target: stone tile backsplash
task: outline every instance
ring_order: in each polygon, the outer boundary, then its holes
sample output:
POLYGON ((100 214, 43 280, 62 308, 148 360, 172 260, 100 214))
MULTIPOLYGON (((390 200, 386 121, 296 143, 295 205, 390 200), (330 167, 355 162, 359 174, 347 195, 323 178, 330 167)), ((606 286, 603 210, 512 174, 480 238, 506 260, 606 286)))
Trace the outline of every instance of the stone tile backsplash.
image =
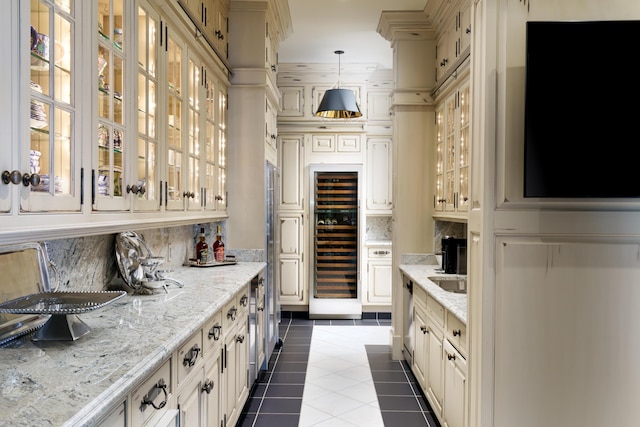
POLYGON ((369 216, 366 220, 366 240, 392 240, 392 217, 388 216, 369 216))

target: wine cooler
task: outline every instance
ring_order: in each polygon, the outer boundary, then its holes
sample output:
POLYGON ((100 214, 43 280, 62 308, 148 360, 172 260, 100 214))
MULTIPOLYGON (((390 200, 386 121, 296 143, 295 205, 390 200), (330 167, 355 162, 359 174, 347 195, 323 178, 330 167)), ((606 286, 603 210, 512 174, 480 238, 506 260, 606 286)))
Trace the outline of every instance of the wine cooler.
POLYGON ((312 172, 313 189, 312 194, 314 262, 312 283, 313 287, 310 302, 310 316, 318 318, 361 318, 361 307, 359 289, 359 174, 355 171, 335 171, 317 170, 312 172))

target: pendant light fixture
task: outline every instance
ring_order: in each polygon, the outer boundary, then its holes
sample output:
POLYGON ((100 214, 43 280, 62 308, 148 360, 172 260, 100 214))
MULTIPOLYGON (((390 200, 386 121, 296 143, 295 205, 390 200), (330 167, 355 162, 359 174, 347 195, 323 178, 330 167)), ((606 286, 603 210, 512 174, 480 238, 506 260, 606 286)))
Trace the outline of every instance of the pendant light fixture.
POLYGON ((341 50, 333 52, 338 55, 339 64, 338 71, 338 77, 337 88, 327 90, 324 95, 317 111, 315 115, 319 117, 328 118, 347 119, 361 117, 362 115, 356 101, 355 94, 352 90, 340 88, 340 56, 345 52, 341 50))

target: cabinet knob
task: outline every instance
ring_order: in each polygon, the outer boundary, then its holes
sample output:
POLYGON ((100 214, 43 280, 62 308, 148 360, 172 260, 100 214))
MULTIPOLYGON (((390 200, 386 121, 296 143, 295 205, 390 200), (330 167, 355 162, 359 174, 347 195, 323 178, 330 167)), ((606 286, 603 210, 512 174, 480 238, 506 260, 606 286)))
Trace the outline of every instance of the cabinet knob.
POLYGON ((38 174, 34 174, 24 173, 22 177, 22 181, 23 185, 28 187, 29 185, 33 186, 37 186, 40 182, 40 177, 38 174))
POLYGON ((237 308, 234 307, 230 309, 227 314, 227 318, 232 320, 233 321, 237 320, 236 319, 237 308))
POLYGON ((222 199, 224 198, 220 195, 216 195, 215 198, 215 200, 220 201, 224 200, 222 199))
POLYGON ((206 394, 210 394, 210 393, 214 387, 214 381, 212 380, 208 380, 207 382, 206 380, 202 386, 202 391, 208 393, 206 394))
POLYGON ((21 183, 25 186, 37 186, 41 180, 39 174, 31 174, 27 173, 23 174, 20 171, 16 170, 10 172, 6 170, 2 172, 2 182, 5 184, 13 184, 18 185, 21 183))
POLYGON ((461 336, 461 330, 453 330, 453 334, 454 338, 456 336, 461 336))
POLYGON ((218 323, 210 329, 208 333, 208 337, 209 339, 213 338, 215 340, 213 341, 218 341, 220 337, 221 333, 221 327, 218 323))
POLYGON ((428 330, 426 326, 422 325, 420 328, 420 330, 424 333, 422 334, 427 334, 428 332, 428 330))
POLYGON ((240 300, 240 304, 241 306, 246 307, 248 302, 248 298, 247 295, 243 295, 240 300))
POLYGON ((238 335, 236 338, 236 342, 241 343, 243 343, 245 339, 245 336, 243 335, 238 335))
POLYGON ((455 360, 456 358, 457 357, 453 354, 451 354, 447 353, 447 359, 450 360, 455 360))
POLYGON ((140 187, 137 185, 127 185, 126 190, 128 194, 130 193, 137 194, 141 192, 141 187, 140 187))
POLYGON ((194 192, 190 192, 187 191, 183 192, 183 197, 188 198, 195 198, 195 194, 194 192))

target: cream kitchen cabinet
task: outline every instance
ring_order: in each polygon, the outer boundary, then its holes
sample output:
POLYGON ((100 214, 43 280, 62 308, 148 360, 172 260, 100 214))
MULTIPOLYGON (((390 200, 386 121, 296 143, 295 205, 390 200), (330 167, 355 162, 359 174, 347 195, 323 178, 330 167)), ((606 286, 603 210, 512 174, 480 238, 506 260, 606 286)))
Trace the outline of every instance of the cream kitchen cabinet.
POLYGON ((413 324, 414 328, 413 335, 413 343, 412 370, 423 390, 427 389, 427 377, 429 340, 426 309, 426 295, 423 290, 415 286, 413 290, 414 299, 413 324))
POLYGON ((440 417, 442 413, 443 404, 443 377, 444 373, 443 346, 443 340, 444 336, 443 332, 445 315, 444 307, 427 294, 426 301, 428 341, 427 348, 426 386, 424 391, 429 399, 436 414, 440 417))
POLYGON ((304 117, 305 111, 304 113, 305 90, 304 86, 280 86, 281 95, 280 116, 283 117, 304 117))
POLYGON ((391 93, 388 91, 381 91, 367 90, 367 117, 368 123, 375 122, 389 122, 392 120, 391 113, 391 93))
POLYGON ((443 101, 436 111, 436 153, 434 203, 435 216, 450 217, 466 217, 470 202, 469 195, 470 135, 470 89, 468 80, 443 101))
POLYGON ((69 0, 54 2, 33 1, 29 3, 14 1, 6 5, 1 18, 3 42, 16 48, 7 48, 4 67, 1 73, 4 96, 0 102, 1 120, 3 134, 0 138, 0 148, 3 154, 0 164, 0 213, 18 215, 24 212, 38 212, 63 211, 69 213, 79 213, 83 202, 81 148, 83 137, 79 114, 90 107, 90 101, 77 95, 83 91, 81 75, 82 62, 78 59, 83 38, 82 26, 77 22, 88 6, 85 2, 69 0))
POLYGON ((361 152, 361 148, 363 137, 363 135, 359 134, 339 133, 341 134, 315 134, 311 135, 312 146, 310 150, 314 153, 357 153, 361 152))
POLYGON ((459 1, 450 3, 451 7, 439 28, 439 34, 436 46, 436 81, 440 83, 444 81, 468 57, 470 44, 471 32, 471 12, 470 5, 468 0, 461 0, 459 1))
POLYGON ((366 206, 369 214, 383 214, 390 215, 392 207, 392 187, 391 138, 369 138, 367 142, 367 195, 366 206))
POLYGON ((226 203, 226 95, 229 82, 224 69, 205 44, 198 41, 173 10, 163 2, 151 0, 33 1, 23 6, 23 2, 12 0, 1 22, 0 32, 7 44, 16 47, 9 50, 9 66, 3 67, 1 84, 7 96, 0 101, 1 123, 6 130, 0 138, 0 147, 5 154, 0 161, 0 214, 7 218, 7 227, 0 231, 5 242, 64 237, 84 235, 91 230, 113 232, 115 222, 122 231, 141 221, 162 225, 204 220, 225 215, 226 203), (205 153, 203 130, 198 155, 187 146, 189 130, 205 129, 207 120, 215 147, 205 153), (33 214, 49 214, 43 227, 33 228, 33 214), (216 111, 207 116, 203 107, 213 94, 216 111), (186 212, 185 192, 201 200, 189 204, 194 210, 186 212), (201 97, 188 108, 192 87, 201 97), (201 117, 197 125, 186 120, 196 117, 196 106, 201 117), (190 89, 187 75, 199 76, 190 89), (94 16, 86 25, 82 17, 94 16), (145 212, 144 216, 131 215, 132 212, 145 212))
POLYGON ((281 304, 285 305, 292 304, 290 305, 304 304, 308 296, 304 294, 304 262, 303 239, 303 213, 280 213, 280 244, 278 261, 279 265, 280 289, 280 296, 281 304))
POLYGON ((221 56, 226 58, 227 54, 228 13, 230 0, 169 0, 176 2, 187 14, 193 23, 204 36, 211 47, 221 56))
POLYGON ((466 392, 467 364, 466 360, 456 348, 446 338, 443 342, 443 351, 445 355, 444 362, 444 406, 442 414, 442 425, 449 427, 467 427, 466 418, 467 406, 466 392))
POLYGON ((365 304, 374 305, 386 305, 390 307, 391 303, 392 285, 392 254, 391 247, 387 245, 383 246, 369 246, 367 249, 367 287, 365 304))
POLYGON ((279 143, 279 147, 278 151, 279 159, 279 165, 281 165, 280 184, 281 191, 280 204, 279 208, 281 211, 286 210, 303 211, 303 180, 302 173, 304 162, 304 135, 281 135, 278 137, 279 143))
POLYGON ((172 425, 176 421, 180 426, 201 427, 235 425, 249 393, 249 336, 248 321, 249 287, 245 286, 220 310, 186 340, 180 346, 156 371, 141 382, 130 395, 127 401, 116 406, 98 425, 102 427, 108 427, 172 425), (166 418, 172 419, 170 424, 166 424, 166 418))
POLYGON ((414 302, 413 325, 414 349, 412 361, 412 370, 436 415, 443 426, 467 426, 467 403, 466 399, 467 387, 466 379, 467 371, 467 340, 466 325, 420 286, 414 286, 413 293, 414 302))
POLYGON ((227 304, 223 311, 223 328, 226 330, 224 344, 222 373, 223 377, 223 388, 222 407, 224 411, 224 426, 234 426, 238 419, 249 392, 248 376, 249 368, 249 353, 248 298, 249 292, 248 288, 237 294, 236 299, 227 304))
POLYGON ((131 425, 141 426, 154 425, 169 411, 176 408, 175 397, 175 382, 174 378, 175 368, 174 363, 175 359, 170 357, 152 374, 147 377, 130 395, 128 408, 131 407, 131 425))

